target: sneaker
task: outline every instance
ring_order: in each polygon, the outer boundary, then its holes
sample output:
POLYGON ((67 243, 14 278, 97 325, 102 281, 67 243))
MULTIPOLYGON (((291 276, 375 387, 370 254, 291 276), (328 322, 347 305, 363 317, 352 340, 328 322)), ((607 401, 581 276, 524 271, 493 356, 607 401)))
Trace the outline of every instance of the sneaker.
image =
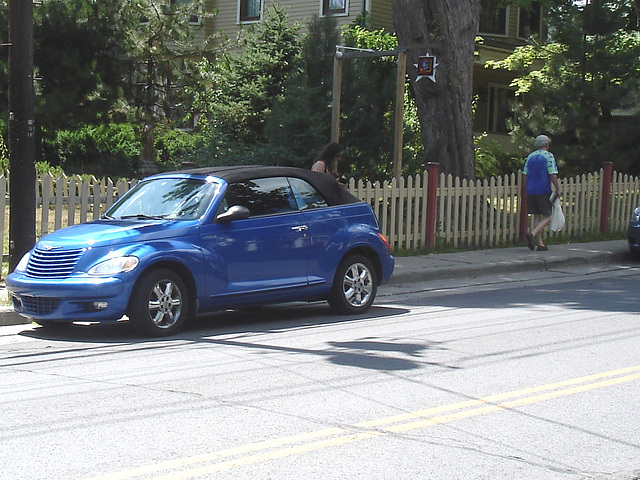
POLYGON ((547 251, 549 250, 548 246, 544 245, 538 245, 536 249, 538 251, 547 251))
POLYGON ((527 233, 526 236, 527 244, 530 250, 534 251, 534 239, 532 234, 531 233, 527 233))

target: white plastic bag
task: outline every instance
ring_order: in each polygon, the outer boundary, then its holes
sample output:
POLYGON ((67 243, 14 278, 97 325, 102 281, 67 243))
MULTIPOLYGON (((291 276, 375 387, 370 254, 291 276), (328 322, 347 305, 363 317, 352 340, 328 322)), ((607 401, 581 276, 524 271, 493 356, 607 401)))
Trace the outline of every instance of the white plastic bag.
POLYGON ((556 232, 560 231, 564 228, 565 224, 565 218, 560 201, 560 199, 556 197, 553 203, 552 216, 550 226, 551 231, 556 232))

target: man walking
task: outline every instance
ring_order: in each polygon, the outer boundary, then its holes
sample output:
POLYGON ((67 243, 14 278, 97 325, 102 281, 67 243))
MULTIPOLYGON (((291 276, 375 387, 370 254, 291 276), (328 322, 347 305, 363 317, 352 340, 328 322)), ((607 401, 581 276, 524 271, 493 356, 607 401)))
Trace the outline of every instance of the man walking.
POLYGON ((554 155, 548 151, 550 140, 546 135, 539 135, 535 140, 534 146, 536 150, 527 157, 522 171, 526 189, 526 197, 528 214, 533 214, 533 230, 526 235, 527 243, 530 250, 545 251, 549 250, 542 240, 542 233, 546 225, 550 224, 552 212, 552 203, 550 199, 552 183, 555 190, 556 195, 560 197, 560 190, 557 176, 558 170, 554 155))

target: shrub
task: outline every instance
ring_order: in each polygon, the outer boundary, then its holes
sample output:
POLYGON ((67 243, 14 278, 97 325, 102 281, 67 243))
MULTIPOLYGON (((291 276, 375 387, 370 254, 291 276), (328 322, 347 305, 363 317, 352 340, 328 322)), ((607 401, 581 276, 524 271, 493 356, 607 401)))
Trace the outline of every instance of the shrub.
POLYGON ((156 138, 155 147, 158 153, 158 164, 161 171, 167 171, 182 169, 183 163, 192 163, 198 166, 204 165, 203 161, 205 140, 203 135, 199 133, 192 133, 181 130, 170 130, 160 134, 156 138))
POLYGON ((100 177, 134 177, 139 155, 141 148, 141 141, 131 124, 114 124, 110 125, 86 125, 76 130, 62 130, 57 133, 49 148, 54 154, 60 167, 68 174, 90 174, 100 177))

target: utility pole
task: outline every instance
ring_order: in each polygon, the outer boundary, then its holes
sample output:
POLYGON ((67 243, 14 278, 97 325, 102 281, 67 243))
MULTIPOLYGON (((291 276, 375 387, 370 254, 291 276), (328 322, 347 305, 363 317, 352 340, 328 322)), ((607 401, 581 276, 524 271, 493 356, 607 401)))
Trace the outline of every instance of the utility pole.
POLYGON ((24 254, 32 248, 35 242, 36 187, 35 162, 35 98, 33 72, 33 0, 9 0, 9 142, 10 196, 9 249, 9 272, 13 270, 24 254))

